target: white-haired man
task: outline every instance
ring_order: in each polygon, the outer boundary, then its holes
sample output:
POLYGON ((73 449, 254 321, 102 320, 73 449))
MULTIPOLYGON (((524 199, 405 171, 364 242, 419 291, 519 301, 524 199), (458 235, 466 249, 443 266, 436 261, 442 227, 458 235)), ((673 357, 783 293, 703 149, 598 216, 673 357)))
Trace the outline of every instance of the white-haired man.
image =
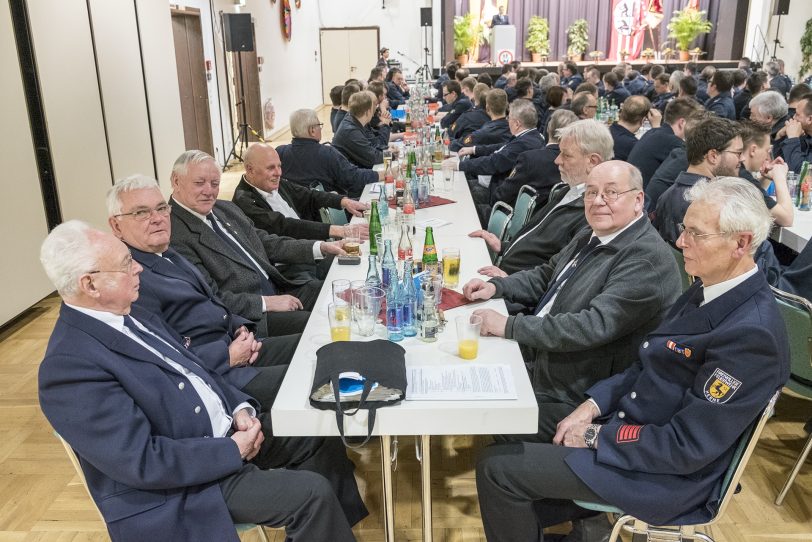
POLYGON ((43 267, 64 301, 39 372, 40 407, 56 431, 72 446, 79 458, 89 490, 104 519, 113 542, 139 542, 145 540, 239 540, 233 522, 247 522, 286 527, 290 540, 354 540, 350 526, 368 514, 357 490, 352 467, 340 442, 334 439, 273 438, 267 414, 256 415, 257 402, 205 367, 205 363, 186 347, 159 317, 131 305, 139 295, 139 273, 143 270, 122 241, 76 220, 57 226, 44 241, 41 252, 43 267))
MULTIPOLYGON (((753 254, 769 233, 771 220, 758 189, 744 179, 720 178, 696 183, 688 193, 692 202, 685 216, 678 244, 685 255, 685 271, 699 279, 674 303, 663 322, 641 341, 638 362, 621 374, 599 382, 586 391, 589 398, 559 424, 552 444, 523 443, 501 444, 486 449, 477 467, 477 485, 486 536, 489 541, 542 540, 542 526, 582 515, 583 509, 561 503, 574 499, 611 504, 652 525, 700 524, 709 520, 717 506, 718 486, 727 470, 738 439, 789 377, 789 348, 784 325, 769 286, 753 260, 753 254)), ((600 540, 610 531, 604 515, 576 522, 568 540, 600 540)))

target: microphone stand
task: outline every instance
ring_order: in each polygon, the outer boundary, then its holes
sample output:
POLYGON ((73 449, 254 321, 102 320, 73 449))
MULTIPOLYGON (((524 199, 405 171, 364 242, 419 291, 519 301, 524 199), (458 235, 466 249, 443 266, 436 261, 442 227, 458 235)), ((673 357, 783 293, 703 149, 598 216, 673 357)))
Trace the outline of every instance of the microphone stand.
POLYGON ((415 65, 419 67, 418 68, 415 73, 416 79, 418 75, 426 76, 428 79, 429 74, 428 67, 425 65, 422 66, 416 61, 412 58, 398 50, 397 53, 401 56, 415 65))

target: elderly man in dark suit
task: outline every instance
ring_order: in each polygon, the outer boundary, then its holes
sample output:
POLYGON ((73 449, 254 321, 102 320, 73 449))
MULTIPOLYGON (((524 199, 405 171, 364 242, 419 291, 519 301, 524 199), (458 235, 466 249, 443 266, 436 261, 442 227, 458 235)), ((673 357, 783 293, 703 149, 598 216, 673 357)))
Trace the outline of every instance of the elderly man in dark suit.
POLYGON ((139 297, 133 304, 161 317, 184 340, 186 346, 205 362, 208 369, 225 377, 230 383, 258 400, 263 409, 270 409, 274 401, 299 340, 299 334, 270 338, 255 339, 253 322, 232 313, 215 294, 198 270, 181 255, 169 247, 171 227, 169 215, 171 208, 166 202, 155 180, 138 174, 116 182, 107 194, 108 221, 114 235, 127 245, 133 257, 143 268, 140 278, 139 297))
POLYGON ((169 203, 173 206, 171 246, 197 267, 212 287, 216 286, 220 297, 231 311, 255 322, 260 335, 281 335, 302 332, 322 285, 320 280, 289 280, 275 267, 275 263, 315 265, 316 260, 329 254, 345 254, 340 244, 291 239, 270 234, 256 227, 234 203, 216 199, 219 193, 220 170, 213 158, 202 151, 186 151, 175 161, 171 178, 173 193, 169 203))
POLYGON ((153 540, 239 540, 233 523, 246 522, 285 527, 290 540, 355 540, 349 527, 367 515, 353 475, 353 467, 338 439, 273 438, 267 413, 257 416, 257 402, 205 367, 205 362, 179 342, 179 337, 156 316, 131 305, 138 296, 140 267, 124 244, 110 234, 99 232, 80 222, 72 220, 53 229, 41 248, 42 264, 64 301, 39 372, 40 407, 54 428, 76 451, 91 495, 106 522, 113 542, 153 540))
POLYGON ((482 317, 481 334, 517 340, 531 365, 532 379, 539 406, 538 435, 514 437, 518 439, 549 442, 555 433, 556 424, 575 409, 585 398, 585 391, 597 382, 627 369, 643 336, 657 325, 665 311, 682 292, 676 260, 643 213, 642 181, 638 170, 625 162, 611 161, 594 166, 587 179, 584 197, 586 219, 590 227, 579 232, 566 247, 544 265, 487 282, 477 279, 470 280, 463 288, 465 296, 472 300, 500 297, 535 308, 532 313, 507 317, 491 309, 478 309, 473 313, 482 317))
MULTIPOLYGON (((487 448, 477 467, 477 485, 486 536, 489 541, 542 540, 542 518, 549 524, 582 515, 585 511, 561 502, 573 499, 610 504, 653 525, 701 524, 709 521, 718 505, 718 487, 730 464, 736 442, 789 377, 789 347, 784 325, 766 280, 757 269, 752 255, 768 235, 771 221, 759 191, 745 180, 727 178, 699 182, 690 190, 691 203, 678 244, 684 252, 686 272, 700 279, 678 299, 661 324, 642 339, 637 355, 638 362, 622 373, 594 385, 586 391, 588 399, 559 424, 552 443, 514 443, 487 448)), ((604 540, 610 529, 604 515, 575 522, 571 540, 604 540)))

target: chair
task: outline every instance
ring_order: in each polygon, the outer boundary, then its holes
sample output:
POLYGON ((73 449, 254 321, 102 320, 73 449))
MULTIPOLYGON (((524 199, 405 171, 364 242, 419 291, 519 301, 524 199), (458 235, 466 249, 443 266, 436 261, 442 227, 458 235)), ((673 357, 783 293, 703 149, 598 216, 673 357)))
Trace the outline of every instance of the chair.
MULTIPOLYGON (((785 323, 790 344, 791 370, 789 379, 785 386, 792 391, 807 398, 812 398, 812 303, 805 298, 788 293, 773 287, 780 311, 785 323)), ((812 433, 811 433, 775 502, 776 505, 780 506, 812 449, 812 433)))
POLYGON ((325 208, 320 208, 319 211, 322 222, 333 225, 346 225, 349 221, 343 209, 325 208))
MULTIPOLYGON (((70 461, 73 467, 82 484, 88 492, 95 507, 95 502, 90 494, 85 477, 77 456, 73 449, 58 433, 53 432, 63 446, 70 461)), ((249 524, 234 524, 238 533, 250 530, 255 528, 258 529, 258 535, 261 542, 270 542, 264 529, 261 525, 249 524)), ((107 524, 98 508, 96 508, 103 522, 107 524)))
MULTIPOLYGON (((507 227, 513 215, 513 210, 511 206, 501 201, 497 201, 492 208, 488 223, 487 231, 493 234, 498 238, 500 242, 505 242, 507 227)), ((497 254, 488 248, 492 262, 496 258, 497 254)))
POLYGON ((523 185, 519 191, 514 208, 513 215, 508 225, 508 229, 506 239, 509 240, 513 239, 518 232, 528 221, 535 207, 536 203, 537 190, 529 185, 523 185))
POLYGON ((608 542, 619 542, 621 530, 637 535, 645 535, 647 540, 658 540, 681 541, 686 539, 714 542, 713 538, 707 534, 697 530, 697 528, 710 526, 721 518, 734 494, 738 492, 738 483, 750 457, 757 444, 764 427, 774 411, 774 406, 780 394, 780 389, 772 397, 758 418, 752 422, 740 437, 730 464, 723 478, 717 501, 717 509, 712 519, 705 524, 676 526, 653 526, 624 513, 616 507, 574 500, 574 503, 583 508, 594 511, 617 514, 621 516, 615 524, 608 542))
POLYGON ((694 282, 694 278, 685 271, 685 264, 684 257, 682 251, 678 249, 673 246, 669 245, 670 248, 679 268, 682 284, 682 292, 686 291, 692 284, 694 282))

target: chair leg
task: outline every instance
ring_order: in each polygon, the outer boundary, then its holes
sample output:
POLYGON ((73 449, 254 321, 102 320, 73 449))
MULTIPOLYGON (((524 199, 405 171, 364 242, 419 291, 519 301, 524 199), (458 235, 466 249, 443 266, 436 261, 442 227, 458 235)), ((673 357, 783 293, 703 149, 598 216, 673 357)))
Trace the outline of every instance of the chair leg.
POLYGON ((257 525, 257 528, 259 535, 260 542, 269 542, 269 540, 266 531, 265 533, 265 528, 261 525, 257 525))
POLYGON ((778 506, 782 505, 786 495, 793 484, 798 473, 805 462, 812 449, 812 434, 810 434, 803 449, 790 474, 784 486, 774 502, 778 506))
POLYGON ((624 515, 619 518, 615 523, 608 542, 615 542, 620 541, 620 534, 623 526, 630 522, 634 521, 634 517, 628 515, 624 515))

